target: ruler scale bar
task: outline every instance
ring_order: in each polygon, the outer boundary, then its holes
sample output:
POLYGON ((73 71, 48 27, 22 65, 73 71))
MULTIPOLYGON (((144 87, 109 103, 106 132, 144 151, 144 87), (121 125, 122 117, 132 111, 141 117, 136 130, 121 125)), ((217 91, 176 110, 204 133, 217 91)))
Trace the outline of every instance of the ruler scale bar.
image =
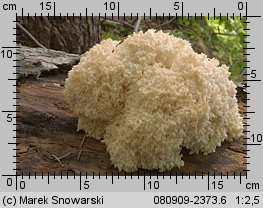
MULTIPOLYGON (((88 4, 81 1, 74 6, 69 6, 74 2, 63 2, 59 0, 50 2, 26 3, 22 0, 9 3, 1 3, 1 23, 5 21, 3 25, 3 33, 11 29, 8 33, 10 37, 1 38, 1 42, 3 53, 13 54, 10 59, 3 59, 5 78, 0 83, 8 83, 9 88, 3 84, 2 87, 10 97, 8 102, 3 99, 2 117, 3 129, 6 133, 2 139, 6 143, 0 143, 4 151, 11 154, 3 154, 3 164, 9 160, 8 166, 2 166, 0 184, 5 192, 0 192, 0 204, 4 206, 5 199, 14 197, 18 202, 30 197, 41 200, 47 199, 51 207, 62 207, 68 202, 71 207, 78 207, 69 200, 87 199, 96 201, 96 206, 115 207, 144 207, 167 206, 199 207, 201 199, 205 200, 201 207, 260 207, 263 201, 262 184, 259 176, 263 172, 260 166, 260 153, 262 153, 262 129, 260 120, 261 106, 262 73, 260 69, 258 56, 262 51, 262 46, 256 41, 261 33, 258 24, 261 17, 261 3, 229 1, 218 4, 205 1, 206 3, 194 3, 189 1, 169 2, 147 2, 97 1, 88 4), (24 100, 30 98, 24 97, 25 89, 23 88, 27 83, 27 78, 20 79, 21 73, 24 69, 23 63, 26 58, 21 51, 21 39, 25 38, 23 32, 16 27, 16 22, 31 21, 38 23, 42 20, 75 22, 86 20, 88 25, 97 21, 105 22, 113 25, 118 33, 118 27, 128 31, 127 26, 133 29, 133 24, 140 19, 141 16, 143 21, 139 25, 140 29, 154 28, 154 21, 160 23, 160 27, 156 28, 173 32, 184 32, 187 27, 190 35, 192 27, 187 25, 191 20, 201 24, 207 23, 211 28, 212 21, 226 21, 233 22, 238 21, 242 23, 240 43, 242 51, 238 60, 231 60, 234 66, 229 66, 230 70, 237 64, 242 73, 236 77, 237 91, 242 91, 242 96, 238 97, 239 109, 243 116, 243 123, 242 137, 233 143, 224 142, 221 147, 216 148, 216 154, 200 155, 199 160, 211 159, 211 164, 199 164, 194 162, 196 155, 188 155, 187 149, 183 150, 183 157, 188 159, 184 167, 173 169, 172 171, 160 172, 153 170, 128 173, 123 171, 118 171, 100 158, 100 154, 88 145, 83 150, 82 157, 72 169, 64 169, 81 148, 66 143, 63 151, 58 151, 59 142, 51 138, 43 138, 29 142, 30 138, 26 138, 25 124, 34 129, 35 116, 39 113, 36 109, 36 99, 30 107, 32 112, 32 119, 25 120, 23 112, 26 108, 23 104, 24 100), (21 168, 22 158, 38 151, 40 162, 46 160, 46 171, 33 171, 21 168), (88 163, 96 157, 98 165, 87 170, 83 167, 77 166, 84 161, 88 163), (220 160, 214 156, 226 147, 226 154, 236 153, 236 157, 225 156, 220 160), (38 149, 38 144, 43 144, 48 141, 53 143, 54 148, 38 149), (55 202, 56 196, 60 197, 61 205, 50 203, 55 202), (99 167, 107 166, 109 171, 95 170, 99 167), (231 168, 236 161, 240 162, 240 168, 231 168), (72 151, 67 157, 60 156, 66 154, 68 150, 72 151), (116 26, 113 19, 120 21, 116 26), (10 8, 10 10, 4 10, 4 6, 10 8), (17 9, 11 10, 13 4, 17 9), (48 163, 57 165, 49 167, 48 163), (171 28, 166 22, 171 23, 171 28), (42 196, 37 195, 41 191, 42 196)), ((54 114, 51 107, 43 118, 43 125, 39 131, 61 119, 60 114, 54 114)), ((204 45, 200 44, 201 51, 207 46, 212 59, 215 45, 204 45)), ((44 82, 45 76, 28 81, 34 83, 44 82)), ((200 41, 204 32, 202 27, 195 35, 200 35, 200 41)), ((238 35, 228 34, 220 34, 230 39, 238 35)), ((218 36, 211 31, 211 43, 218 36)), ((229 57, 224 55, 228 53, 220 48, 226 61, 229 57)), ((38 161, 32 159, 32 170, 38 161)), ((43 88, 49 88, 52 82, 47 85, 43 84, 43 88)), ((64 83, 58 87, 58 91, 64 87, 64 83)), ((62 119, 67 125, 72 123, 62 119)), ((63 139, 67 142, 69 134, 63 139)), ((105 37, 113 35, 105 33, 105 37)), ((60 127, 54 126, 58 132, 60 127)), ((189 40, 195 36, 189 35, 189 40)), ((55 108, 61 104, 56 103, 55 108)))

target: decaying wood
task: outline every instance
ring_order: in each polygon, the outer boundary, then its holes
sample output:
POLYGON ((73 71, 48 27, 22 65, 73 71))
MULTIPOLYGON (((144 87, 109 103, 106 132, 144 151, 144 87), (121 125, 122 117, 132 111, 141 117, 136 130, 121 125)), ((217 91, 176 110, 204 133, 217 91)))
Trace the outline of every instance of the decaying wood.
MULTIPOLYGON (((50 172, 69 174, 85 172, 89 175, 99 175, 97 174, 105 175, 107 171, 116 175, 118 170, 112 165, 104 144, 99 141, 89 137, 84 138, 86 142, 83 142, 83 131, 77 132, 77 119, 70 109, 63 96, 64 86, 66 75, 63 71, 58 70, 57 74, 44 77, 40 77, 36 80, 28 79, 23 80, 17 90, 20 91, 19 109, 20 125, 19 139, 17 139, 24 151, 17 152, 19 155, 17 167, 26 175, 30 172, 35 172, 39 174, 50 172), (81 160, 77 159, 81 148, 81 160), (61 158, 64 154, 66 157, 61 158)), ((241 172, 247 167, 242 163, 246 162, 243 141, 241 137, 239 140, 230 143, 224 142, 221 147, 217 148, 216 152, 206 156, 201 154, 189 155, 188 149, 183 149, 183 158, 185 165, 180 169, 174 168, 170 173, 181 175, 181 173, 194 175, 197 171, 197 175, 206 174, 208 171, 213 172, 233 175, 234 172, 241 172)), ((61 69, 60 66, 71 66, 76 63, 79 57, 61 52, 59 53, 51 51, 39 52, 37 49, 25 48, 21 56, 24 56, 23 65, 20 70, 27 74, 34 69, 56 68, 61 69), (40 66, 32 64, 28 64, 29 59, 37 61, 37 59, 33 59, 31 55, 39 53, 38 57, 42 57, 40 66), (61 53, 62 57, 56 55, 61 53), (66 56, 68 58, 61 58, 66 56)), ((151 171, 140 170, 132 175, 143 174, 144 171, 148 174, 156 175, 157 171, 151 171)), ((240 109, 245 111, 242 106, 245 105, 240 101, 240 109)), ((170 175, 167 171, 164 175, 170 175)), ((125 174, 122 171, 121 175, 125 174)))
POLYGON ((20 48, 19 47, 17 51, 18 52, 17 59, 20 60, 19 63, 20 68, 17 68, 17 72, 20 74, 17 74, 17 78, 30 77, 34 77, 38 78, 40 76, 44 74, 51 73, 51 72, 55 74, 59 72, 58 71, 62 72, 63 71, 67 71, 71 69, 73 65, 77 64, 79 62, 80 56, 75 54, 69 54, 61 51, 57 51, 49 49, 35 48, 26 47, 19 44, 20 48))
POLYGON ((81 142, 80 147, 79 146, 80 150, 78 156, 78 160, 80 160, 83 150, 83 146, 86 139, 86 134, 85 132, 81 142))

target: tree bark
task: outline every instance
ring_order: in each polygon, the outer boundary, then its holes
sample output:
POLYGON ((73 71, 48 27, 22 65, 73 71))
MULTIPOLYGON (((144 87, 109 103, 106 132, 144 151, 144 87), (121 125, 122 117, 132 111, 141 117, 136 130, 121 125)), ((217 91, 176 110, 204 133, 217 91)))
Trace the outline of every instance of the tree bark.
POLYGON ((76 65, 79 61, 81 56, 79 55, 66 53, 61 51, 57 51, 49 49, 37 48, 33 48, 20 45, 18 46, 21 47, 17 49, 18 54, 16 59, 20 60, 19 65, 20 66, 17 70, 17 78, 24 78, 28 77, 37 78, 43 75, 48 74, 66 73, 72 69, 73 65, 76 65))
MULTIPOLYGON (((101 25, 99 20, 95 17, 91 18, 81 17, 69 17, 68 19, 65 17, 56 17, 54 20, 54 17, 35 17, 23 17, 23 19, 19 17, 20 24, 32 34, 41 44, 47 48, 57 50, 64 51, 68 53, 74 53, 81 54, 85 52, 90 48, 101 40, 101 25)), ((38 47, 23 31, 17 31, 21 34, 18 38, 22 45, 33 47, 38 47)))

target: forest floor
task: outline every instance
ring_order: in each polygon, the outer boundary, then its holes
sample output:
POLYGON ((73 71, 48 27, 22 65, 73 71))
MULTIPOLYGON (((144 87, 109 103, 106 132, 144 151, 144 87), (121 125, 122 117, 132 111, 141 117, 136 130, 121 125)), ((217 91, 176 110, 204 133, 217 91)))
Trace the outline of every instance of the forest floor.
MULTIPOLYGON (((66 74, 58 74, 36 79, 38 80, 26 79, 22 80, 17 90, 20 91, 20 101, 19 99, 20 111, 19 115, 20 130, 17 141, 19 143, 17 153, 21 157, 17 158, 17 168, 25 175, 36 173, 38 175, 52 173, 60 174, 79 175, 80 172, 89 175, 105 175, 106 173, 117 175, 119 171, 111 164, 109 155, 106 151, 105 145, 99 141, 92 138, 87 137, 82 148, 80 146, 84 135, 83 131, 77 132, 77 118, 70 110, 68 104, 65 102, 63 93, 66 74)), ((246 162, 244 149, 243 145, 244 141, 242 138, 234 142, 224 142, 222 146, 218 148, 216 152, 206 156, 201 154, 189 155, 186 149, 183 150, 183 158, 185 165, 180 169, 174 168, 171 172, 172 175, 179 174, 177 175, 185 174, 198 175, 216 172, 217 175, 222 172, 223 176, 227 174, 232 175, 236 172, 242 172, 247 167, 242 163, 246 162)), ((156 175, 158 171, 147 171, 142 169, 132 175, 143 174, 150 175, 148 174, 156 175)), ((242 111, 243 102, 239 101, 240 110, 242 111)), ((171 175, 168 171, 165 175, 171 175)))

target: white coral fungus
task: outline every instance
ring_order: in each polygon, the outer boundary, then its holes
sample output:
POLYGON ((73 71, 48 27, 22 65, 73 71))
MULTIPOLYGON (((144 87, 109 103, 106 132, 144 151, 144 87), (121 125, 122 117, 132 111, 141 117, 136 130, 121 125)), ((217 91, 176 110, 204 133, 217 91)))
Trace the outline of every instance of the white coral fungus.
POLYGON ((65 93, 66 99, 78 117, 78 129, 82 129, 90 136, 99 139, 103 138, 112 163, 120 170, 129 171, 135 171, 139 168, 149 169, 170 170, 175 167, 182 167, 184 163, 181 158, 181 150, 184 146, 193 153, 202 152, 206 154, 213 152, 225 140, 231 141, 240 137, 242 133, 242 119, 239 114, 236 96, 236 88, 233 82, 228 78, 230 73, 225 65, 219 67, 219 62, 215 59, 210 59, 204 54, 198 54, 194 52, 189 42, 160 31, 149 30, 128 37, 121 43, 108 39, 95 46, 83 56, 78 64, 69 72, 65 87, 65 93))

